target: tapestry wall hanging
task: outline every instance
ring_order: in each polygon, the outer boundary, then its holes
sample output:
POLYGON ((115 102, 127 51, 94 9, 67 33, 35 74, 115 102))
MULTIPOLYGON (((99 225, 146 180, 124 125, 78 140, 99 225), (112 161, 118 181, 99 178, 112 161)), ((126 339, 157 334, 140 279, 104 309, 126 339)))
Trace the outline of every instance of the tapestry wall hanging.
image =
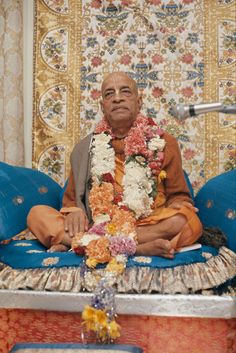
POLYGON ((234 46, 235 16, 236 1, 224 0, 172 0, 168 1, 154 0, 125 0, 117 1, 85 0, 81 1, 73 0, 35 0, 34 37, 34 71, 33 162, 33 166, 49 175, 62 186, 68 175, 70 164, 69 157, 74 144, 91 132, 101 116, 99 103, 101 98, 100 86, 105 74, 114 71, 125 71, 136 80, 143 97, 142 112, 156 120, 159 125, 177 138, 181 149, 184 167, 196 192, 209 178, 236 167, 235 141, 236 137, 235 118, 232 114, 214 113, 203 114, 181 121, 171 116, 169 112, 170 107, 177 104, 195 104, 217 102, 231 105, 235 103, 236 82, 235 73, 236 59, 234 46))

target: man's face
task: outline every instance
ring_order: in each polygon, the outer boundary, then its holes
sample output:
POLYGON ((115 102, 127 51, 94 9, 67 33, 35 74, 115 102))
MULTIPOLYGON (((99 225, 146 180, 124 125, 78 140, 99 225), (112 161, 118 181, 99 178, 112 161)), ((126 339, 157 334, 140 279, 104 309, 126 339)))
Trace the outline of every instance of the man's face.
POLYGON ((138 94, 137 87, 134 81, 128 76, 124 73, 117 72, 109 75, 104 81, 102 85, 102 98, 101 107, 105 117, 113 129, 120 128, 131 127, 133 122, 136 118, 140 110, 141 106, 141 98, 138 94))

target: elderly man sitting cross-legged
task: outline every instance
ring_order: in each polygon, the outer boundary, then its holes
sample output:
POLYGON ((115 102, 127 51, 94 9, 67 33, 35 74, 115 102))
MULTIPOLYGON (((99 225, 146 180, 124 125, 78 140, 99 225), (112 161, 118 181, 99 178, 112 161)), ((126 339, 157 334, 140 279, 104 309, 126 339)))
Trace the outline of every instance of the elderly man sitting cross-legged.
POLYGON ((194 243, 202 234, 202 226, 196 214, 197 210, 194 206, 183 174, 180 151, 176 139, 167 133, 162 131, 152 119, 144 116, 140 113, 142 100, 134 80, 122 72, 115 72, 108 75, 102 83, 102 97, 101 106, 104 117, 96 127, 94 133, 89 135, 75 146, 71 156, 71 170, 68 183, 63 199, 63 206, 60 212, 47 206, 39 205, 32 208, 28 216, 28 226, 39 240, 43 244, 51 251, 65 251, 70 247, 72 239, 78 232, 87 231, 92 224, 91 209, 93 200, 89 199, 91 184, 91 168, 104 168, 104 175, 111 171, 114 177, 111 181, 113 188, 112 202, 130 210, 135 215, 137 240, 136 254, 143 255, 155 255, 170 258, 174 257, 175 250, 194 243), (105 148, 107 142, 100 140, 100 144, 90 154, 90 147, 93 139, 105 131, 109 139, 109 149, 105 148))

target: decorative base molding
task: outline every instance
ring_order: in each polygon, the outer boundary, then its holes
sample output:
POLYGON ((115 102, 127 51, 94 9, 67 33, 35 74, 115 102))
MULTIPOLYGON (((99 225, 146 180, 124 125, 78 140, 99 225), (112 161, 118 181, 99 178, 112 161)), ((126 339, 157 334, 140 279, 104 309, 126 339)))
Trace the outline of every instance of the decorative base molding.
MULTIPOLYGON (((236 297, 220 296, 186 295, 136 294, 116 294, 117 314, 134 315, 163 316, 176 317, 190 317, 213 318, 223 318, 225 319, 236 318, 236 297)), ((71 312, 81 312, 85 305, 89 303, 92 294, 88 293, 74 293, 31 291, 19 290, 21 291, 0 290, 0 308, 28 309, 52 311, 71 312)))

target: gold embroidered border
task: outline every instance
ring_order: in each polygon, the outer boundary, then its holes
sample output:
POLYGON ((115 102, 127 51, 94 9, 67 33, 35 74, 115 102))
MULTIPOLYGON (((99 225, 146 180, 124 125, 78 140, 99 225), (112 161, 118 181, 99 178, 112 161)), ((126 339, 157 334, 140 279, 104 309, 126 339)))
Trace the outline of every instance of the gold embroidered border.
MULTIPOLYGON (((235 63, 220 67, 218 59, 219 48, 218 45, 218 26, 219 22, 225 19, 235 21, 236 19, 236 3, 234 0, 232 3, 220 6, 218 1, 211 1, 205 0, 204 4, 205 10, 205 28, 204 59, 205 65, 204 80, 205 84, 204 89, 204 102, 219 102, 219 80, 226 80, 235 81, 236 77, 236 67, 235 63)), ((211 113, 205 115, 205 178, 207 180, 221 173, 219 165, 220 163, 220 145, 223 143, 230 143, 235 146, 236 138, 236 134, 235 123, 233 127, 231 124, 227 127, 220 126, 219 121, 219 113, 211 113)), ((224 119, 228 119, 226 115, 224 119)))
POLYGON ((33 142, 33 153, 32 157, 33 163, 33 167, 37 168, 40 156, 49 146, 62 145, 65 149, 65 175, 68 175, 70 165, 69 158, 72 149, 75 143, 78 142, 80 135, 80 78, 81 56, 81 42, 82 20, 82 1, 70 0, 68 14, 63 14, 57 13, 51 9, 41 0, 35 0, 34 49, 34 82, 33 105, 33 132, 32 136, 33 142), (66 106, 67 112, 67 122, 65 131, 56 131, 48 126, 41 118, 39 112, 39 102, 41 97, 47 90, 56 85, 65 85, 68 89, 66 106), (61 27, 69 29, 68 43, 67 64, 68 69, 64 72, 59 72, 47 65, 43 59, 40 46, 46 33, 55 28, 61 28, 61 27))

